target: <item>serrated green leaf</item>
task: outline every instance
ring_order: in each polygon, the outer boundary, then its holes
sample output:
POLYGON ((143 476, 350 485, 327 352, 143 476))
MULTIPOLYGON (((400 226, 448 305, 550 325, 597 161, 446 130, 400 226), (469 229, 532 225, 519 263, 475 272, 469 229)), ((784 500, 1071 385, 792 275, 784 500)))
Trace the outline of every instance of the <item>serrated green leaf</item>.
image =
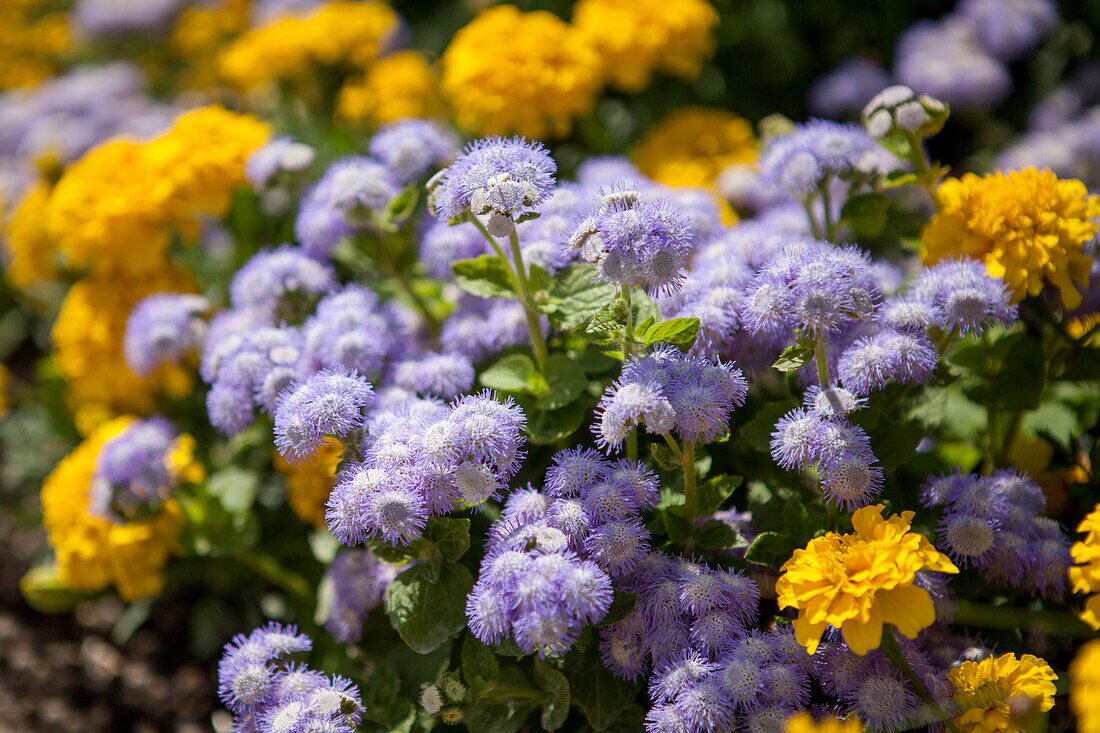
POLYGON ((546 381, 538 371, 532 359, 525 354, 512 354, 503 358, 482 372, 479 378, 481 384, 492 389, 496 389, 509 392, 540 394, 546 391, 548 387, 546 381))
POLYGON ((697 504, 697 511, 700 516, 707 516, 720 509, 723 504, 743 482, 743 478, 739 476, 730 476, 725 474, 711 477, 699 485, 697 504))
POLYGON ((420 189, 418 184, 412 183, 407 186, 393 199, 389 203, 386 208, 385 219, 392 224, 399 225, 405 221, 415 210, 420 200, 420 189))
POLYGON ((559 671, 540 659, 536 659, 534 665, 534 676, 540 687, 550 695, 549 701, 544 704, 540 718, 541 727, 547 731, 553 731, 559 729, 564 724, 569 712, 571 697, 569 684, 565 676, 559 671))
POLYGON ((585 389, 588 385, 588 379, 583 367, 575 360, 563 354, 555 354, 550 356, 547 365, 547 375, 548 389, 546 393, 539 398, 538 407, 545 410, 552 410, 560 408, 574 401, 585 389))
POLYGON ((841 221, 847 224, 858 234, 875 237, 881 234, 887 223, 887 216, 888 200, 882 194, 862 194, 849 198, 841 209, 841 221))
POLYGON ((765 565, 778 570, 792 555, 797 547, 790 538, 775 532, 763 532, 755 538, 746 552, 745 560, 765 565))
POLYGON ((586 322, 611 303, 617 292, 615 287, 597 279, 594 265, 586 263, 577 263, 557 273, 550 294, 553 302, 547 307, 553 325, 563 330, 570 330, 586 322))
POLYGON ((571 435, 584 423, 587 412, 586 408, 579 402, 573 402, 563 407, 552 411, 536 410, 528 415, 527 431, 530 442, 536 444, 551 444, 571 435))
POLYGON ((635 606, 637 599, 637 594, 616 589, 614 592, 613 600, 605 616, 597 624, 598 627, 606 627, 614 624, 620 621, 628 615, 635 606))
POLYGON ((463 676, 469 686, 479 681, 488 683, 495 679, 499 671, 499 666, 492 649, 472 635, 468 633, 462 641, 461 654, 461 660, 463 676))
POLYGON ((212 473, 207 480, 206 487, 209 494, 217 499, 228 513, 234 514, 248 511, 254 503, 259 486, 259 477, 257 472, 231 465, 212 473))
POLYGON ((566 675, 575 701, 584 713, 589 723, 596 731, 606 730, 633 701, 639 689, 637 683, 620 680, 611 674, 600 661, 598 657, 590 652, 584 655, 571 655, 567 660, 566 675))
POLYGON ((434 544, 444 562, 454 562, 463 556, 470 546, 470 520, 466 518, 433 517, 429 521, 423 536, 429 542, 434 544))
POLYGON ((509 264, 501 256, 485 254, 475 258, 457 261, 452 267, 455 274, 457 285, 463 290, 479 297, 490 298, 499 297, 514 298, 516 291, 509 264))
POLYGON ((772 366, 779 371, 785 373, 799 370, 811 362, 814 357, 814 350, 797 344, 795 344, 784 350, 772 366))
POLYGON ((721 521, 712 519, 705 522, 697 533, 695 540, 695 546, 701 549, 712 550, 725 550, 736 545, 738 540, 738 534, 732 527, 721 521))
POLYGON ((466 597, 472 588, 474 581, 469 571, 460 564, 446 564, 439 570, 438 578, 433 579, 427 565, 417 565, 399 574, 387 589, 385 596, 385 605, 391 624, 408 646, 420 654, 427 654, 438 648, 465 627, 466 621, 465 611, 466 597))
POLYGON ((643 333, 642 340, 648 344, 662 342, 674 345, 687 347, 694 343, 700 327, 700 322, 698 318, 675 318, 653 324, 643 333))

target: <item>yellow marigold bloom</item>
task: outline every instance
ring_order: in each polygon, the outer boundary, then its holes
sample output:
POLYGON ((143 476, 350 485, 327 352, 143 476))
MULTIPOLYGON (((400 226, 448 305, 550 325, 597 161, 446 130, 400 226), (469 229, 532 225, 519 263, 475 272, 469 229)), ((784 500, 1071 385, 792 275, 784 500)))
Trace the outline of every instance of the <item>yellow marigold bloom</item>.
POLYGON ((1069 693, 1069 703, 1072 711, 1076 718, 1078 733, 1100 733, 1100 639, 1093 639, 1082 646, 1069 667, 1071 682, 1069 693))
POLYGON ((6 264, 6 275, 10 283, 22 291, 40 281, 53 279, 56 273, 56 250, 46 231, 50 187, 46 182, 40 182, 25 197, 14 213, 4 232, 3 242, 6 264))
POLYGON ((443 96, 451 104, 458 125, 476 135, 516 133, 530 138, 563 137, 569 134, 574 118, 592 111, 602 84, 602 65, 598 54, 578 30, 546 11, 522 12, 512 5, 501 5, 482 10, 471 22, 456 33, 441 58, 443 96))
POLYGON ((713 54, 715 47, 713 32, 720 20, 719 12, 705 0, 578 0, 573 7, 573 23, 601 56, 605 73, 611 84, 627 92, 638 92, 646 86, 655 69, 686 78, 693 78, 699 74, 704 61, 713 54))
POLYGON ((1076 565, 1067 570, 1074 593, 1092 593, 1079 617, 1094 629, 1100 629, 1100 503, 1089 513, 1077 527, 1077 532, 1085 534, 1085 538, 1073 544, 1070 550, 1076 565))
POLYGON ((32 87, 60 72, 62 58, 70 49, 72 41, 67 15, 61 12, 42 14, 44 3, 40 0, 6 0, 0 4, 0 89, 32 87))
POLYGON ((127 366, 122 353, 122 343, 130 310, 143 297, 159 291, 194 292, 195 284, 189 275, 177 269, 167 269, 136 281, 123 281, 113 278, 82 278, 70 288, 63 302, 52 330, 53 360, 58 372, 68 383, 68 401, 76 413, 78 429, 85 435, 106 418, 119 413, 149 414, 156 406, 155 397, 162 392, 177 398, 186 395, 192 387, 192 376, 180 366, 166 365, 147 378, 137 377, 127 366))
POLYGON ((405 118, 428 118, 441 116, 443 107, 436 73, 422 54, 410 49, 386 56, 370 66, 361 79, 349 81, 341 89, 337 99, 336 115, 348 122, 366 122, 379 125, 405 118))
POLYGON ((984 262, 992 276, 1002 278, 1014 293, 1013 302, 1018 302, 1026 296, 1039 294, 1047 283, 1058 288, 1065 308, 1070 310, 1080 305, 1082 298, 1078 288, 1087 284, 1092 258, 1082 252, 1082 246, 1097 233, 1097 225, 1089 220, 1100 216, 1100 197, 1090 195, 1082 181, 1061 180, 1050 170, 1026 169, 1005 174, 999 172, 982 176, 967 174, 960 179, 948 178, 938 188, 939 213, 924 227, 922 259, 928 265, 947 258, 967 256, 984 262))
POLYGON ((216 58, 220 48, 249 27, 252 7, 252 0, 224 0, 211 5, 189 5, 179 15, 173 28, 169 46, 174 56, 189 63, 190 67, 184 74, 182 85, 187 89, 206 90, 215 86, 219 80, 216 58))
POLYGON ((729 112, 699 107, 686 107, 676 111, 651 128, 633 152, 632 157, 642 173, 659 182, 672 186, 711 187, 718 174, 729 165, 751 163, 756 159, 758 144, 750 124, 745 120, 729 112))
POLYGON ((783 566, 776 587, 780 609, 792 607, 800 611, 793 625, 797 639, 810 655, 814 653, 827 626, 840 629, 848 646, 856 653, 862 655, 880 646, 883 624, 893 624, 906 637, 915 638, 920 630, 932 625, 936 617, 928 591, 914 584, 915 574, 920 570, 954 573, 959 571, 948 558, 937 551, 925 537, 910 530, 913 511, 882 518, 883 504, 858 509, 852 516, 854 534, 843 535, 833 532, 811 540, 805 549, 798 549, 783 566))
POLYGON ((218 59, 220 73, 225 80, 241 89, 255 88, 279 79, 306 76, 316 65, 364 68, 385 51, 400 26, 399 16, 385 3, 373 1, 333 0, 308 16, 285 16, 267 25, 247 32, 222 50, 218 59))
POLYGON ((784 733, 862 733, 863 727, 858 718, 853 717, 843 720, 827 715, 819 722, 815 722, 813 715, 808 712, 804 711, 791 716, 787 721, 784 728, 784 733))
POLYGON ((308 461, 297 463, 290 463, 275 453, 275 468, 286 476, 289 503, 293 511, 304 521, 314 526, 321 526, 324 522, 326 502, 333 486, 335 473, 343 451, 342 443, 333 438, 328 438, 308 461))
POLYGON ((994 733, 998 731, 1016 731, 1021 728, 1012 719, 1010 703, 1016 699, 1033 700, 1041 713, 1050 710, 1054 704, 1056 674, 1044 660, 1027 653, 1017 660, 1016 654, 1008 653, 996 658, 990 657, 979 662, 966 661, 947 673, 954 690, 954 699, 962 713, 953 721, 965 733, 994 733))
MULTIPOLYGON (((97 455, 105 442, 120 434, 134 419, 122 416, 104 424, 59 462, 43 485, 41 495, 44 525, 48 539, 55 551, 59 578, 64 585, 77 591, 94 592, 114 584, 122 597, 128 600, 156 595, 163 588, 163 570, 169 556, 176 548, 176 541, 185 517, 177 501, 168 499, 155 517, 119 525, 88 513, 89 492, 97 455)), ((194 440, 185 434, 179 438, 171 458, 171 468, 177 472, 185 472, 192 479, 202 477, 202 469, 193 460, 194 440)))

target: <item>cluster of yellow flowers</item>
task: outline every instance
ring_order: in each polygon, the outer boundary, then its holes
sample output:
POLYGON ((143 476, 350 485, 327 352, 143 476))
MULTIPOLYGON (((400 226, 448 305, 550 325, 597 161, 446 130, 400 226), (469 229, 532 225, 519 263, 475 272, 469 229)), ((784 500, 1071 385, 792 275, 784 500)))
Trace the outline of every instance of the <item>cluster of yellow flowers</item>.
POLYGON ((1073 544, 1071 553, 1076 565, 1068 569, 1068 576, 1074 592, 1092 594, 1086 602, 1086 606, 1079 616, 1094 629, 1100 629, 1100 503, 1082 521, 1077 527, 1077 531, 1085 534, 1085 538, 1073 544))
POLYGON ((809 712, 803 711, 790 717, 785 724, 784 733, 862 733, 863 729, 860 719, 853 717, 843 720, 827 715, 819 722, 815 722, 813 715, 809 712))
POLYGON ((653 72, 657 70, 688 78, 698 75, 704 61, 713 54, 715 45, 713 33, 720 20, 719 12, 705 0, 579 0, 573 7, 573 23, 600 55, 609 83, 623 91, 638 92, 647 85, 653 72))
POLYGON ((343 121, 356 123, 363 122, 379 125, 405 118, 428 118, 439 117, 443 110, 438 78, 435 71, 422 53, 410 50, 403 50, 382 58, 367 68, 361 77, 347 80, 337 96, 336 113, 343 121))
POLYGON ((179 15, 172 30, 169 47, 173 56, 186 62, 190 66, 181 82, 182 87, 191 89, 208 90, 215 87, 219 80, 217 56, 219 50, 249 27, 253 0, 223 0, 217 3, 188 5, 179 15))
POLYGON ((839 629, 852 652, 863 655, 880 646, 884 624, 893 624, 905 637, 912 638, 935 621, 934 607, 928 591, 914 583, 917 571, 957 573, 958 569, 923 536, 910 530, 913 511, 883 519, 882 504, 859 509, 852 516, 854 534, 828 533, 809 542, 805 549, 798 549, 782 567, 776 586, 779 608, 796 608, 799 614, 793 625, 797 641, 813 655, 827 626, 839 629))
POLYGON ((1036 712, 1045 712, 1053 708, 1057 675, 1043 659, 1027 654, 1018 658, 1012 652, 995 658, 991 656, 977 662, 965 661, 947 673, 954 690, 954 700, 961 713, 953 720, 963 733, 995 733, 999 731, 1019 731, 1022 727, 1014 718, 1014 709, 1029 712, 1021 703, 1032 702, 1036 712))
POLYGON ((94 149, 67 169, 52 190, 44 183, 35 188, 15 213, 7 232, 11 281, 22 289, 54 275, 58 259, 68 268, 89 273, 69 290, 53 328, 55 364, 70 386, 69 401, 76 413, 78 429, 84 434, 117 411, 143 413, 151 409, 153 395, 162 389, 178 396, 191 386, 184 371, 167 367, 148 379, 140 379, 126 368, 121 349, 127 316, 138 299, 157 291, 191 291, 195 287, 191 277, 171 264, 168 250, 173 230, 193 239, 202 217, 223 217, 230 207, 233 191, 245 182, 244 167, 247 157, 269 137, 270 127, 254 118, 211 105, 183 115, 168 132, 145 143, 114 139, 94 149))
POLYGON ((333 438, 327 438, 310 459, 297 463, 288 462, 279 454, 275 453, 275 468, 286 476, 288 491, 288 501, 295 514, 309 524, 319 527, 324 524, 326 502, 333 486, 334 477, 343 451, 342 443, 333 438))
POLYGON ((983 261, 993 276, 1003 278, 1018 302, 1028 295, 1038 295, 1048 283, 1059 290, 1064 307, 1069 311, 1080 305, 1082 297, 1078 288, 1087 284, 1092 258, 1082 252, 1082 246, 1097 233, 1097 224, 1090 220, 1100 216, 1100 197, 1090 195, 1084 184, 1076 180, 1061 180, 1050 170, 1026 169, 1005 174, 999 172, 982 176, 967 174, 960 179, 948 178, 940 186, 937 193, 939 212, 924 228, 922 260, 928 265, 947 258, 966 256, 983 261))
MULTIPOLYGON (((44 524, 49 541, 55 552, 59 580, 67 587, 77 591, 94 592, 113 584, 123 598, 129 600, 157 595, 163 587, 163 570, 169 555, 176 549, 178 534, 184 520, 182 509, 175 500, 167 499, 156 516, 119 525, 89 514, 89 493, 97 456, 106 442, 122 433, 134 419, 122 416, 103 424, 58 464, 43 485, 41 494, 44 524)), ((204 471, 193 459, 194 439, 184 434, 178 438, 169 459, 171 475, 185 481, 201 481, 204 471)))
POLYGON ((383 53, 399 28, 399 17, 387 4, 371 0, 356 3, 350 0, 333 0, 309 16, 284 16, 267 25, 246 32, 219 52, 218 62, 220 73, 226 81, 242 89, 256 88, 277 80, 308 76, 318 66, 343 66, 353 69, 365 68, 383 53))
POLYGON ((745 120, 727 111, 697 107, 685 107, 675 111, 659 123, 652 126, 632 153, 632 157, 641 172, 652 179, 670 186, 711 187, 719 173, 730 165, 753 163, 756 159, 758 143, 751 125, 745 120))
POLYGON ((47 3, 42 0, 4 0, 0 5, 0 89, 32 87, 56 74, 60 68, 60 60, 69 50, 72 44, 72 36, 66 14, 62 12, 48 12, 47 3))
POLYGON ((1070 696, 1070 706, 1076 718, 1078 733, 1100 733, 1100 639, 1093 639, 1082 646, 1070 666, 1069 670, 1071 679, 1070 696))

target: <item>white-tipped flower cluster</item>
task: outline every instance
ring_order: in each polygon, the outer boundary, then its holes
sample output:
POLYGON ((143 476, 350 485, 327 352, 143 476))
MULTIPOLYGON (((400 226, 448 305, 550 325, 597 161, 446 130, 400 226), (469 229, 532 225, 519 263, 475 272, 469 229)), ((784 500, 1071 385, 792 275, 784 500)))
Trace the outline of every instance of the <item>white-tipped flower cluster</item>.
POLYGON ((862 113, 863 123, 872 137, 880 140, 894 133, 911 134, 920 137, 932 135, 941 129, 948 116, 948 108, 945 103, 927 95, 917 96, 910 87, 902 85, 893 85, 876 94, 865 107, 862 113))

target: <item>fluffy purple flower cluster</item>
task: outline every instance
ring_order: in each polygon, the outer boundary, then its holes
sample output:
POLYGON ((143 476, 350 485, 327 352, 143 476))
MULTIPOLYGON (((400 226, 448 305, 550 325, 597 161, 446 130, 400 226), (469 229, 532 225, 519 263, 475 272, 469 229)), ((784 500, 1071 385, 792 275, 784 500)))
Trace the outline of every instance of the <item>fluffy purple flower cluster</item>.
POLYGON ((144 0, 138 4, 125 0, 79 0, 73 10, 73 19, 82 33, 92 38, 114 38, 121 35, 141 33, 152 33, 165 30, 184 7, 189 4, 189 0, 144 0))
POLYGON ((595 210, 577 224, 566 242, 571 255, 578 252, 581 258, 596 265, 598 277, 604 281, 624 288, 641 287, 654 294, 676 290, 683 278, 683 270, 696 243, 691 223, 677 205, 619 182, 602 190, 595 210))
POLYGON ((317 155, 313 148, 288 136, 281 136, 268 141, 255 150, 246 161, 245 175, 250 184, 258 191, 273 187, 281 176, 297 174, 309 168, 317 155))
POLYGON ((809 91, 809 108, 813 114, 835 118, 847 116, 860 111, 874 95, 890 84, 890 76, 878 63, 862 57, 855 57, 842 63, 834 70, 814 83, 809 91))
POLYGON ((597 421, 591 426, 599 444, 609 452, 617 450, 636 427, 643 425, 650 434, 663 435, 673 432, 687 444, 709 442, 726 430, 730 415, 735 406, 743 405, 749 386, 741 371, 729 363, 713 362, 704 357, 686 356, 674 347, 666 346, 657 349, 649 355, 631 361, 624 365, 620 378, 608 388, 597 408, 597 421))
POLYGON ((568 651, 586 626, 601 621, 612 602, 612 580, 632 571, 649 550, 648 533, 640 521, 640 513, 657 503, 657 480, 641 463, 632 461, 609 461, 594 451, 579 448, 556 453, 541 492, 532 488, 510 494, 500 520, 491 527, 478 581, 468 598, 467 611, 472 633, 487 644, 498 644, 510 635, 524 652, 558 656, 568 651))
MULTIPOLYGON (((440 341, 445 353, 460 355, 474 363, 480 362, 488 356, 495 354, 508 347, 531 343, 523 304, 517 300, 501 299, 488 299, 471 296, 464 296, 441 328, 440 341)), ((543 316, 540 320, 540 326, 544 334, 548 333, 549 325, 547 319, 543 316)))
POLYGON ((397 408, 375 411, 361 449, 362 459, 342 471, 327 503, 326 524, 343 545, 354 546, 372 535, 392 544, 407 544, 420 536, 430 515, 445 515, 460 506, 474 507, 500 495, 520 466, 525 435, 525 415, 510 399, 501 402, 491 391, 460 398, 449 405, 408 396, 397 408))
POLYGON ((170 454, 178 433, 172 424, 165 418, 158 416, 132 422, 123 432, 106 442, 97 454, 89 494, 89 511, 93 514, 120 524, 137 517, 140 513, 156 509, 176 490, 176 480, 169 470, 170 454))
POLYGON ((251 258, 234 276, 230 286, 230 303, 234 309, 251 313, 258 320, 297 325, 312 311, 320 298, 336 286, 332 270, 306 255, 300 248, 285 245, 273 250, 262 251, 251 258))
POLYGON ((363 710, 358 688, 348 680, 338 675, 327 676, 304 665, 289 661, 290 656, 312 650, 312 640, 293 626, 284 626, 271 622, 247 635, 240 634, 227 644, 218 668, 219 696, 234 716, 233 730, 243 733, 259 733, 269 731, 325 731, 329 733, 354 733, 361 719, 363 710))
POLYGON ((434 397, 444 399, 452 399, 470 390, 473 385, 475 375, 473 362, 461 355, 450 353, 425 353, 413 359, 400 362, 393 369, 392 382, 397 386, 425 397, 434 397))
POLYGON ((167 364, 179 364, 189 354, 197 351, 204 338, 206 325, 200 315, 210 308, 210 303, 203 296, 175 293, 157 293, 143 299, 136 304, 128 317, 123 344, 123 353, 127 364, 134 373, 140 376, 147 376, 160 366, 167 364))
POLYGON ((776 423, 771 440, 771 453, 777 464, 787 470, 802 470, 814 464, 818 466, 822 491, 826 499, 848 510, 868 505, 883 486, 883 472, 872 451, 869 436, 862 428, 849 422, 845 415, 862 406, 863 400, 844 388, 834 387, 823 389, 815 386, 806 393, 805 406, 788 412, 776 423))
POLYGON ((303 460, 313 455, 326 437, 349 438, 363 427, 365 410, 374 403, 373 387, 358 375, 324 370, 313 374, 296 386, 281 393, 276 404, 274 427, 275 444, 284 457, 295 460, 303 460))
POLYGON ((427 221, 418 240, 419 260, 429 275, 434 278, 448 281, 453 279, 453 266, 455 262, 490 253, 491 247, 485 237, 472 222, 449 225, 433 218, 427 221))
POLYGON ((878 161, 876 144, 862 127, 851 124, 842 124, 826 120, 812 120, 807 123, 796 125, 793 131, 772 140, 762 154, 759 164, 761 180, 782 190, 799 199, 804 199, 815 192, 831 178, 845 178, 858 173, 874 173, 878 161))
POLYGON ((921 21, 901 35, 895 50, 895 75, 898 81, 910 87, 919 94, 927 94, 954 107, 988 108, 1000 103, 1011 91, 1012 81, 1008 70, 1001 61, 989 53, 973 23, 968 19, 953 14, 938 21, 921 21))
POLYGON ((391 303, 381 303, 373 291, 352 283, 322 298, 315 311, 302 326, 306 356, 305 371, 328 369, 355 372, 372 381, 378 381, 394 362, 402 358, 409 347, 409 330, 404 313, 391 303))
POLYGON ((517 229, 520 239, 522 258, 527 266, 538 266, 552 275, 567 265, 575 258, 575 251, 562 246, 562 242, 569 236, 578 219, 588 211, 594 192, 591 187, 566 183, 558 186, 550 197, 540 208, 538 218, 519 224, 517 229))
POLYGON ((431 169, 447 165, 453 160, 458 150, 458 140, 437 122, 418 119, 405 119, 382 126, 371 139, 368 148, 370 155, 395 173, 398 181, 404 184, 420 179, 431 169))
POLYGON ((514 231, 516 220, 550 198, 555 184, 556 163, 541 144, 520 138, 487 137, 473 141, 464 148, 453 163, 430 181, 431 208, 442 221, 460 217, 468 210, 477 216, 486 216, 486 228, 494 236, 507 236, 514 231))
POLYGON ((337 641, 344 644, 356 644, 361 638, 363 625, 370 611, 379 605, 387 588, 396 576, 408 566, 400 567, 382 563, 369 550, 343 549, 338 552, 326 574, 326 580, 331 583, 332 601, 324 625, 337 641))
POLYGON ((987 326, 998 324, 1008 326, 1018 318, 1018 308, 1010 303, 1011 295, 1002 279, 993 277, 982 263, 968 258, 940 262, 923 270, 916 276, 903 294, 886 303, 883 312, 883 319, 893 328, 923 331, 932 326, 961 335, 972 333, 980 335, 987 326))
POLYGON ((1027 475, 1004 469, 988 477, 957 473, 934 477, 922 488, 921 499, 925 506, 943 506, 944 513, 937 529, 941 547, 959 566, 975 566, 983 575, 1006 585, 1022 588, 1045 598, 1060 598, 1065 590, 1067 569, 1073 562, 1069 550, 1071 542, 1066 532, 1057 522, 1042 515, 1046 500, 1044 493, 1027 475))

